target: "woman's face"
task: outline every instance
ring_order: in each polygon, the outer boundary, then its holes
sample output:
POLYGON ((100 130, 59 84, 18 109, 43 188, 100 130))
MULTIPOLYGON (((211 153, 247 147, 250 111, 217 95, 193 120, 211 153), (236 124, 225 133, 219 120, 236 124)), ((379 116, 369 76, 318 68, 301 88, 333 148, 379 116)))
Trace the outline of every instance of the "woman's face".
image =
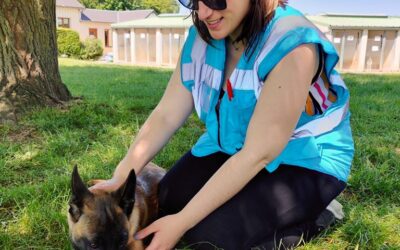
POLYGON ((241 24, 244 18, 249 10, 250 4, 250 0, 226 0, 227 8, 223 10, 214 10, 210 8, 201 1, 199 1, 198 17, 200 21, 204 22, 207 27, 211 37, 218 40, 223 39, 229 36, 234 40, 240 34, 241 28, 241 24))

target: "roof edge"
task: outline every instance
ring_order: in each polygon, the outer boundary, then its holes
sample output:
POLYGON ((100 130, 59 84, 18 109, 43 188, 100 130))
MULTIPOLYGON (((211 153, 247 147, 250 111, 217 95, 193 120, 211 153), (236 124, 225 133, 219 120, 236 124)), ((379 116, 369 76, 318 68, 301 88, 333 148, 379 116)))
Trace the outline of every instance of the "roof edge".
POLYGON ((80 7, 75 6, 71 6, 58 4, 55 6, 58 7, 70 8, 79 9, 86 9, 84 6, 80 7))
POLYGON ((346 13, 323 13, 316 16, 338 17, 360 17, 377 18, 389 18, 389 16, 384 14, 364 14, 346 13))

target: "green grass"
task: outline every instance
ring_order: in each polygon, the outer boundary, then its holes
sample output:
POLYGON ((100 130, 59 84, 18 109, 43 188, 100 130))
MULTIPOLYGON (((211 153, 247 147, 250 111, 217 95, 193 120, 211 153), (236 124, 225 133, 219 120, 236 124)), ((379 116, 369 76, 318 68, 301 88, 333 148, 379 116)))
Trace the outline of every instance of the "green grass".
MULTIPOLYGON (((0 133, 0 249, 70 249, 66 217, 70 176, 73 165, 77 163, 84 179, 110 177, 116 165, 125 153, 134 136, 160 98, 171 74, 171 70, 129 67, 88 63, 80 61, 61 59, 60 64, 62 78, 74 96, 79 96, 83 98, 66 108, 50 108, 34 110, 27 115, 16 125, 1 125, 0 133)), ((356 154, 348 187, 339 199, 345 207, 346 219, 320 237, 300 249, 400 249, 400 75, 348 75, 344 78, 351 91, 352 124, 356 147, 356 154)), ((168 168, 185 152, 193 145, 203 130, 203 126, 193 114, 189 120, 154 161, 161 166, 168 168)))

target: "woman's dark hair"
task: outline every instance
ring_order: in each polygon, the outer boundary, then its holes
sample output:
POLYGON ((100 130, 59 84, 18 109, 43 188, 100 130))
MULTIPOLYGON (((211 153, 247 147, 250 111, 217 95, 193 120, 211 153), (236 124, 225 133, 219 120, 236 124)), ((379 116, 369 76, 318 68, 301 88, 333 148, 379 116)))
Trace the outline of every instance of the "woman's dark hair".
MULTIPOLYGON (((247 48, 245 52, 248 57, 253 53, 255 48, 253 45, 257 43, 260 39, 259 35, 269 23, 273 18, 275 14, 275 10, 278 5, 283 7, 287 4, 287 0, 250 0, 250 7, 249 11, 242 21, 243 28, 241 32, 235 41, 232 42, 236 43, 242 41, 248 44, 247 48)), ((199 20, 197 12, 193 10, 192 15, 193 22, 203 40, 209 44, 210 44, 212 38, 206 26, 203 22, 199 20)))

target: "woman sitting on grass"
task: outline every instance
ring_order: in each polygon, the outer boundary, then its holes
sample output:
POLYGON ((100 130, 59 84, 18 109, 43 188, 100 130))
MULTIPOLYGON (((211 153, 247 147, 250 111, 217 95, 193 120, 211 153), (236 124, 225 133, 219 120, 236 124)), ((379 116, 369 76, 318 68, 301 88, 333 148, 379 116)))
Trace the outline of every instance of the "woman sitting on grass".
POLYGON ((94 187, 99 189, 114 190, 121 185, 132 168, 138 173, 165 145, 171 137, 182 125, 194 109, 205 124, 206 131, 192 148, 172 168, 159 185, 160 219, 137 234, 138 239, 155 234, 148 249, 172 249, 182 236, 186 247, 198 249, 249 249, 255 247, 270 249, 281 242, 286 246, 295 246, 301 239, 308 240, 331 222, 323 222, 327 206, 345 188, 354 152, 348 112, 349 92, 334 67, 338 60, 335 48, 320 31, 299 12, 285 4, 284 0, 179 0, 183 5, 192 10, 194 25, 190 30, 179 63, 172 76, 161 101, 144 124, 127 154, 117 167, 112 178, 94 187))

